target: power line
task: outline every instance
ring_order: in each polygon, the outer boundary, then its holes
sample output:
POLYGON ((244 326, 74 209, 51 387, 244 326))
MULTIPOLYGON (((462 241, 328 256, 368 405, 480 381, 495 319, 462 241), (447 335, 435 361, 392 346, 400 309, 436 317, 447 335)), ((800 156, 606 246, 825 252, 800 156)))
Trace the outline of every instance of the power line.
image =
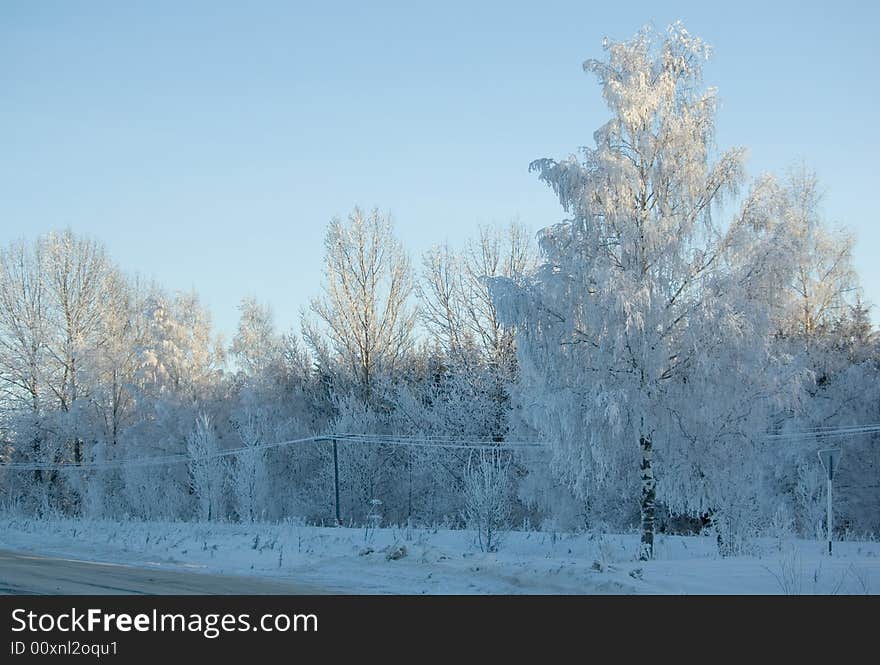
POLYGON ((794 431, 775 434, 769 434, 765 435, 765 439, 772 441, 800 441, 813 439, 817 440, 838 438, 859 435, 880 433, 880 424, 873 424, 869 425, 794 431))
POLYGON ((486 449, 544 448, 547 444, 530 441, 497 441, 490 439, 467 439, 456 437, 432 437, 380 435, 340 434, 327 437, 341 442, 346 441, 353 441, 371 444, 420 447, 486 449))
MULTIPOLYGON (((81 463, 19 462, 0 463, 0 469, 27 471, 92 471, 152 467, 185 462, 189 463, 229 457, 292 445, 336 441, 340 443, 355 443, 364 445, 391 446, 431 449, 474 450, 519 450, 526 449, 545 450, 549 442, 525 441, 497 441, 489 439, 477 439, 440 435, 426 435, 412 436, 346 433, 334 433, 222 450, 207 455, 193 456, 182 453, 149 457, 142 457, 81 463)), ((771 441, 790 441, 819 440, 867 434, 880 433, 880 424, 839 427, 822 427, 765 435, 765 439, 771 441)))
POLYGON ((0 469, 7 469, 23 471, 92 471, 150 467, 185 462, 197 462, 258 452, 264 450, 299 444, 327 442, 335 440, 341 443, 351 442, 367 445, 394 446, 421 448, 464 449, 472 450, 485 449, 498 450, 528 448, 542 448, 543 444, 532 442, 499 442, 483 439, 468 439, 439 438, 433 439, 384 435, 330 434, 234 448, 215 452, 207 455, 193 456, 182 453, 149 457, 142 457, 81 463, 15 462, 0 463, 0 469))
POLYGON ((182 462, 195 462, 232 456, 295 444, 314 442, 323 439, 323 437, 307 437, 305 438, 247 446, 219 451, 207 455, 193 456, 182 453, 160 456, 128 458, 121 460, 113 460, 82 463, 41 463, 37 462, 7 463, 0 464, 0 468, 6 468, 20 470, 48 471, 57 470, 69 471, 78 470, 107 470, 125 468, 135 468, 164 465, 182 462))

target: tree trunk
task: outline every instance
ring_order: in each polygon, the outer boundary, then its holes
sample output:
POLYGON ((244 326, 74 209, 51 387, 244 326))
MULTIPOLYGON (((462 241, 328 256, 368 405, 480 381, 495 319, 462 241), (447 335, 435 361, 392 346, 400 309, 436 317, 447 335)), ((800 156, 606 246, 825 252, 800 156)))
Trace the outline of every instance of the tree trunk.
POLYGON ((640 447, 642 455, 640 466, 640 472, 642 484, 641 497, 641 543, 639 555, 640 560, 645 561, 653 558, 654 525, 655 517, 655 483, 652 466, 652 443, 650 437, 642 435, 640 439, 640 447))
MULTIPOLYGON (((33 455, 33 459, 35 463, 41 462, 41 443, 39 434, 35 436, 32 443, 33 455)), ((42 472, 38 467, 34 472, 34 479, 37 484, 42 483, 42 472)))

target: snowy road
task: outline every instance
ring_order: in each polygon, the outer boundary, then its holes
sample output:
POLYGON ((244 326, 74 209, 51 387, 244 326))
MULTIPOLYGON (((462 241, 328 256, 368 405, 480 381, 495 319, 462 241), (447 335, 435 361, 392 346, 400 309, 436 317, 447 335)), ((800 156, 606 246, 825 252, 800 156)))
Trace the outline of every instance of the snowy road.
POLYGON ((257 594, 312 594, 321 593, 320 589, 284 581, 151 568, 88 561, 0 550, 0 594, 257 594))

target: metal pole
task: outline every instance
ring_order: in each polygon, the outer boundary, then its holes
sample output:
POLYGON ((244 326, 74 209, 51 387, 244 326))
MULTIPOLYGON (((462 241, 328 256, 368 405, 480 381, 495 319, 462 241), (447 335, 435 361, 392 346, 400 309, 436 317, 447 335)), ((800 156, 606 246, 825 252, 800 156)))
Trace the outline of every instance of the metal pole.
POLYGON ((833 550, 833 519, 832 496, 833 492, 832 487, 833 479, 836 469, 836 462, 840 457, 843 452, 839 449, 828 449, 818 451, 819 459, 826 471, 827 485, 826 495, 827 503, 826 523, 828 554, 831 557, 833 550))
POLYGON ((337 526, 341 525, 340 508, 340 494, 339 481, 338 458, 338 448, 336 439, 333 439, 333 451, 334 473, 335 497, 335 517, 337 526))
POLYGON ((832 484, 831 473, 829 473, 827 484, 827 528, 828 550, 829 557, 832 554, 832 484))

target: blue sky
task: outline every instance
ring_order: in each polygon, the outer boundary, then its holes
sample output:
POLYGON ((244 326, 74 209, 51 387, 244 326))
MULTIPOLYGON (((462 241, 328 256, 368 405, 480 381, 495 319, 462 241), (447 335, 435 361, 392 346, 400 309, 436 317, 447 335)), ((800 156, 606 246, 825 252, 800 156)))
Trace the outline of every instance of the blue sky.
POLYGON ((825 214, 858 234, 856 259, 867 298, 880 305, 880 244, 875 197, 878 190, 878 7, 867 3, 716 3, 462 2, 422 3, 4 2, 0 15, 0 242, 67 226, 102 240, 120 264, 175 289, 196 288, 227 336, 235 329, 239 299, 252 294, 273 306, 280 326, 298 326, 300 308, 319 292, 323 232, 328 221, 358 205, 389 210, 413 259, 437 241, 461 242, 481 225, 517 218, 535 230, 562 217, 553 194, 528 173, 528 162, 542 156, 563 156, 592 140, 592 133, 607 117, 596 83, 580 70, 583 59, 602 56, 601 38, 626 39, 650 21, 660 28, 677 19, 715 46, 716 55, 706 68, 706 82, 719 88, 718 144, 750 147, 749 173, 779 172, 800 159, 816 169, 826 191, 825 214))

